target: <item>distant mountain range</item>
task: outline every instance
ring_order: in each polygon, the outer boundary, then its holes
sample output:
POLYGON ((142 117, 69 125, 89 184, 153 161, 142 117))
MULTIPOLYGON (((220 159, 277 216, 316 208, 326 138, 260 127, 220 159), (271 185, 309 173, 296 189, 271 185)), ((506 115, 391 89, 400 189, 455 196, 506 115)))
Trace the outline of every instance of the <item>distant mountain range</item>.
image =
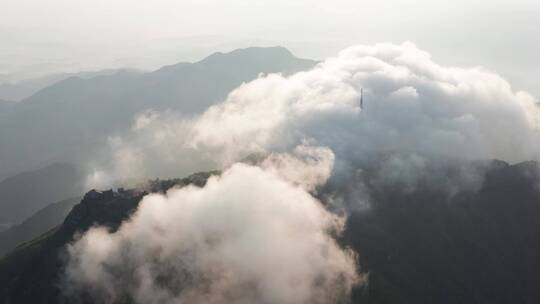
POLYGON ((68 163, 55 163, 46 167, 36 170, 21 173, 9 178, 0 181, 0 223, 5 227, 19 223, 40 209, 50 204, 67 198, 79 196, 85 192, 83 180, 84 175, 73 165, 68 163))
MULTIPOLYGON (((540 193, 537 188, 540 177, 540 163, 528 162, 513 165, 495 161, 488 163, 484 182, 478 190, 458 192, 450 196, 439 188, 423 187, 406 190, 392 183, 382 188, 366 183, 371 200, 371 208, 354 211, 349 216, 341 243, 354 249, 359 253, 360 271, 369 274, 368 283, 354 290, 353 303, 487 303, 540 303, 540 291, 538 287, 540 268, 540 193)), ((60 226, 35 239, 20 246, 0 261, 0 302, 13 304, 22 303, 64 303, 58 283, 63 265, 61 253, 77 232, 82 232, 96 224, 107 226, 114 231, 136 208, 144 193, 139 191, 118 193, 109 191, 88 193, 80 204, 76 205, 60 226)), ((189 184, 203 185, 210 174, 195 174, 185 179, 156 182, 147 191, 163 191, 175 184, 181 186, 189 184)), ((373 178, 368 171, 363 178, 365 182, 373 178)), ((361 186, 350 180, 351 186, 361 186)))
POLYGON ((0 179, 25 170, 33 169, 57 161, 70 161, 76 164, 87 155, 91 154, 109 135, 126 129, 132 122, 134 115, 147 109, 162 110, 168 109, 186 113, 194 113, 202 111, 225 98, 230 91, 242 83, 255 79, 261 73, 271 73, 276 72, 288 74, 307 69, 315 65, 315 61, 296 58, 287 49, 280 47, 252 48, 236 50, 229 53, 216 53, 196 63, 182 63, 164 67, 151 73, 135 73, 128 70, 89 78, 73 77, 63 80, 41 90, 21 101, 7 106, 0 106, 0 179))
MULTIPOLYGON (((108 69, 106 70, 81 72, 75 73, 61 73, 23 80, 16 82, 6 82, 0 83, 0 100, 15 101, 19 101, 29 97, 40 90, 63 80, 74 77, 85 79, 92 78, 98 76, 114 74, 124 70, 112 69, 108 69)), ((138 72, 135 70, 125 70, 127 71, 138 72)))

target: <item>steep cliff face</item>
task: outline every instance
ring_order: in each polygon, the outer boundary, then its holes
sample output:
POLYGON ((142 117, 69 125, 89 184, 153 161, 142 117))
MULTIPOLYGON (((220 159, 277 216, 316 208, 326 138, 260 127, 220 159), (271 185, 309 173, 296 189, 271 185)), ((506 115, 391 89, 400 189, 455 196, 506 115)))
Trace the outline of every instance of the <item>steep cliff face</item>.
MULTIPOLYGON (((345 232, 340 241, 358 252, 362 272, 370 274, 368 284, 355 290, 353 298, 356 303, 540 303, 540 291, 536 288, 540 280, 540 220, 539 163, 533 162, 510 165, 500 162, 491 162, 479 189, 450 194, 438 188, 419 186, 412 190, 388 185, 381 187, 367 184, 371 203, 369 208, 351 212, 345 232)), ((112 231, 136 209, 140 200, 147 192, 165 191, 172 186, 192 184, 203 186, 210 173, 169 181, 154 181, 145 191, 91 192, 74 208, 61 226, 18 248, 0 262, 0 303, 60 303, 64 301, 60 295, 59 282, 65 256, 64 249, 77 232, 84 231, 93 225, 107 225, 112 231)))

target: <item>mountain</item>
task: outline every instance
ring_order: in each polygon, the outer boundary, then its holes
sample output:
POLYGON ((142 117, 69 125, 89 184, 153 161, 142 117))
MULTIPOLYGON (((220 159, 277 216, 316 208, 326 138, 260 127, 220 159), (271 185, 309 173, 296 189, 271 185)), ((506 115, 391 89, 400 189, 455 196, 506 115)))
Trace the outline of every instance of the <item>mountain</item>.
POLYGON ((83 176, 79 170, 73 165, 69 163, 55 163, 46 167, 32 171, 28 171, 0 181, 0 222, 4 225, 11 225, 19 223, 31 215, 38 210, 53 202, 57 202, 66 198, 78 196, 84 193, 83 176))
MULTIPOLYGON (((361 271, 368 274, 368 283, 354 291, 352 303, 540 303, 540 291, 537 287, 540 277, 540 193, 538 189, 540 163, 528 162, 512 165, 495 161, 489 163, 482 186, 475 190, 465 190, 451 195, 437 187, 421 186, 409 190, 391 183, 381 186, 368 182, 374 178, 369 171, 363 176, 371 202, 370 208, 351 212, 347 221, 344 234, 339 241, 345 246, 350 246, 358 252, 361 271)), ((135 209, 145 192, 136 191, 106 192, 91 191, 70 213, 61 226, 18 248, 0 261, 0 303, 63 303, 57 284, 61 273, 64 247, 78 231, 84 231, 96 223, 107 226, 114 231, 135 209)), ((163 191, 174 184, 183 185, 193 183, 203 185, 209 174, 198 174, 189 178, 174 181, 156 182, 148 191, 163 191)), ((351 180, 349 186, 357 186, 357 180, 351 180)))
POLYGON ((450 197, 438 191, 422 188, 409 192, 390 189, 372 189, 370 194, 374 203, 369 213, 355 212, 350 216, 344 242, 359 251, 362 270, 369 273, 370 284, 355 294, 355 302, 366 303, 539 303, 540 293, 537 287, 540 277, 540 214, 540 193, 538 188, 540 163, 526 162, 511 166, 497 161, 486 175, 483 185, 478 191, 464 192, 450 197))
POLYGON ((175 185, 180 186, 192 185, 203 186, 210 175, 219 174, 218 172, 197 173, 182 179, 158 181, 151 182, 145 191, 130 190, 115 192, 111 190, 100 192, 93 190, 87 193, 79 204, 74 207, 61 225, 45 233, 32 241, 22 244, 9 254, 0 259, 0 303, 63 303, 59 293, 58 280, 62 265, 61 255, 66 244, 72 240, 75 234, 86 230, 94 225, 102 225, 107 226, 112 230, 117 229, 123 220, 127 219, 132 212, 136 209, 143 196, 150 192, 163 192, 175 185))
POLYGON ((233 51, 229 53, 216 53, 198 62, 192 63, 182 63, 164 67, 151 73, 135 73, 123 71, 109 75, 103 75, 87 79, 76 77, 68 78, 42 90, 12 106, 8 114, 0 114, 0 145, 2 149, 0 156, 0 178, 28 169, 39 164, 62 160, 76 163, 93 153, 95 148, 102 145, 109 135, 123 131, 131 125, 136 114, 148 109, 161 110, 173 110, 188 114, 200 112, 225 98, 230 91, 245 82, 255 79, 259 74, 277 72, 288 74, 307 69, 314 66, 317 62, 297 58, 286 49, 281 47, 270 48, 250 48, 233 51))
POLYGON ((20 224, 16 225, 4 231, 0 231, 0 257, 12 250, 18 245, 31 240, 37 237, 43 233, 61 224, 72 208, 72 207, 80 202, 81 197, 77 197, 50 204, 41 209, 20 224))
POLYGON ((16 82, 8 82, 0 83, 0 99, 3 99, 13 101, 19 101, 29 97, 43 88, 50 86, 60 81, 73 77, 87 79, 102 75, 108 75, 117 73, 122 70, 110 69, 95 71, 89 71, 74 73, 61 73, 23 80, 16 82))

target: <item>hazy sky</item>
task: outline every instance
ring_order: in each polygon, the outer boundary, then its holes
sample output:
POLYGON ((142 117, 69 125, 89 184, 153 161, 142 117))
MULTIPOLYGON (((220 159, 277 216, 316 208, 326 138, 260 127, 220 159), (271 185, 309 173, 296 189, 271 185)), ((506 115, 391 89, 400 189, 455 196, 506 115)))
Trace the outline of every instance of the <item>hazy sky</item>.
POLYGON ((15 74, 18 78, 54 72, 115 67, 131 67, 150 69, 180 61, 194 61, 214 51, 224 51, 252 45, 284 45, 301 57, 323 58, 353 44, 370 44, 378 42, 401 42, 408 40, 431 52, 437 61, 448 64, 481 65, 498 72, 513 82, 517 87, 527 89, 540 96, 540 75, 540 0, 477 0, 473 1, 455 0, 393 0, 387 1, 340 0, 324 1, 290 0, 229 0, 225 1, 195 0, 92 0, 0 0, 0 74, 15 74))

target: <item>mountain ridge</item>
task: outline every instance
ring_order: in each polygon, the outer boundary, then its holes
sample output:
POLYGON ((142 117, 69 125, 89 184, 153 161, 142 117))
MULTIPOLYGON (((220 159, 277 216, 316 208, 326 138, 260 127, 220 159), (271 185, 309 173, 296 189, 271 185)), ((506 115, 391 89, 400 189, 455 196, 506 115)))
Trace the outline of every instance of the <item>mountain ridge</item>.
MULTIPOLYGON (((476 191, 467 191, 451 196, 429 187, 409 191, 369 188, 372 201, 370 210, 352 211, 348 218, 344 234, 338 239, 343 246, 351 247, 359 253, 360 270, 370 275, 368 283, 354 290, 352 303, 506 303, 511 302, 536 303, 540 298, 534 279, 540 267, 537 257, 540 251, 540 193, 537 188, 540 175, 539 162, 526 162, 505 166, 503 162, 489 161, 491 165, 486 172, 484 185, 476 191)), ((106 225, 112 232, 135 210, 140 200, 147 192, 162 192, 175 185, 195 184, 203 186, 210 173, 200 173, 187 178, 168 181, 157 181, 144 191, 99 192, 91 191, 72 211, 61 226, 18 248, 0 261, 0 281, 6 282, 0 289, 0 299, 7 303, 64 303, 58 283, 61 278, 62 263, 66 260, 62 250, 76 234, 96 225, 106 225)))

